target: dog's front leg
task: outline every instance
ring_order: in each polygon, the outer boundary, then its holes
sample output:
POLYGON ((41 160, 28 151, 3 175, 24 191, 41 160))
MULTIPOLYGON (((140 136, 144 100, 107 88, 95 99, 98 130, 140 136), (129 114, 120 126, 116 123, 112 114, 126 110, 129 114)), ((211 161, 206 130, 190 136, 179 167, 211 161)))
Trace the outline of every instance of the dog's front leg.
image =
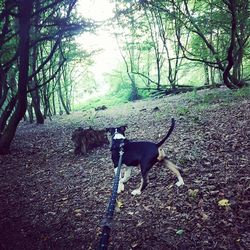
MULTIPOLYGON (((117 192, 118 194, 124 191, 124 185, 122 181, 121 182, 122 177, 121 179, 121 172, 119 178, 119 183, 117 192)), ((114 170, 116 176, 118 168, 117 166, 114 170)))
POLYGON ((139 188, 132 191, 131 194, 135 196, 138 195, 142 194, 141 193, 141 191, 143 183, 143 178, 141 178, 141 183, 139 188))
POLYGON ((130 178, 131 177, 132 167, 125 167, 124 175, 123 176, 120 180, 122 183, 126 183, 130 178))
POLYGON ((141 193, 145 188, 147 185, 147 177, 142 177, 141 180, 140 186, 139 188, 132 191, 131 194, 135 196, 137 195, 141 195, 141 193))
POLYGON ((148 175, 147 175, 148 173, 146 172, 144 173, 142 173, 141 182, 139 188, 132 191, 131 194, 135 196, 138 195, 142 194, 141 193, 146 187, 148 183, 148 175))

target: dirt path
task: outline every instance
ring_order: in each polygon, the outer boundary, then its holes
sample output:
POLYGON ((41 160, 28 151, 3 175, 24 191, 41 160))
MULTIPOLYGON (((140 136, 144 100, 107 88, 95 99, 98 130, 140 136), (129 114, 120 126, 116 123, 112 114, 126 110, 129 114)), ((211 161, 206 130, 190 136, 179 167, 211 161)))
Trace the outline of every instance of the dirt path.
MULTIPOLYGON (((12 155, 0 156, 0 249, 96 249, 100 238, 101 222, 107 206, 111 191, 113 178, 113 167, 110 158, 109 145, 89 152, 86 156, 74 156, 72 150, 71 133, 76 127, 93 125, 98 128, 124 124, 128 124, 127 137, 158 141, 168 130, 171 117, 175 117, 177 122, 176 129, 164 146, 171 159, 184 168, 185 187, 177 188, 174 184, 177 180, 166 169, 156 166, 149 174, 150 184, 140 197, 133 197, 130 193, 139 183, 140 177, 136 168, 133 177, 128 183, 119 198, 124 207, 116 212, 110 242, 110 249, 250 249, 250 185, 249 168, 250 158, 249 154, 250 144, 250 102, 249 98, 230 96, 208 102, 211 92, 203 91, 194 97, 187 94, 147 101, 140 101, 97 112, 81 112, 66 116, 58 117, 51 122, 47 121, 44 126, 22 123, 12 147, 12 155), (230 205, 221 207, 218 202, 226 198, 230 205)), ((215 90, 219 92, 224 93, 224 90, 215 90)))

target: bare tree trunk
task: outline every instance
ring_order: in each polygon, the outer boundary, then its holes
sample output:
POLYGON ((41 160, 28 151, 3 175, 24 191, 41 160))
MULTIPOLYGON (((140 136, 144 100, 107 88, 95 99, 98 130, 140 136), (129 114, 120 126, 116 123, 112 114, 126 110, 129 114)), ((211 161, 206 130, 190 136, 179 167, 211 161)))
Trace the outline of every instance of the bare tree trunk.
POLYGON ((70 113, 68 109, 64 99, 63 96, 61 83, 59 78, 58 80, 58 90, 59 98, 59 102, 61 102, 63 108, 66 113, 67 114, 69 115, 70 113))
POLYGON ((223 80, 226 86, 231 89, 236 89, 240 87, 240 80, 233 75, 230 74, 230 70, 234 67, 235 63, 235 57, 234 52, 236 48, 237 21, 236 12, 236 1, 234 0, 229 0, 228 3, 228 9, 230 10, 231 14, 231 40, 229 48, 228 47, 227 58, 228 63, 223 73, 223 80))
POLYGON ((210 83, 209 78, 209 69, 207 64, 203 64, 204 66, 205 81, 204 85, 209 85, 209 81, 210 83))
POLYGON ((6 74, 3 69, 1 65, 0 66, 0 110, 5 101, 7 97, 9 88, 6 81, 6 74))
POLYGON ((55 91, 53 91, 52 94, 52 111, 53 115, 56 115, 57 114, 56 109, 56 103, 55 99, 56 99, 55 95, 55 91))
POLYGON ((27 108, 27 109, 29 116, 29 122, 32 123, 34 122, 33 108, 33 104, 32 103, 28 103, 27 108))
POLYGON ((156 66, 157 76, 157 87, 158 91, 160 89, 161 81, 161 69, 162 63, 161 65, 162 58, 161 53, 162 55, 162 51, 160 51, 159 43, 158 39, 159 40, 156 24, 157 19, 157 15, 152 12, 154 11, 150 11, 151 16, 151 20, 149 17, 147 13, 147 11, 145 8, 144 12, 147 19, 148 24, 150 32, 151 39, 152 41, 152 45, 154 50, 156 66))
POLYGON ((29 48, 30 34, 29 36, 31 14, 33 5, 33 0, 20 0, 18 5, 19 13, 19 33, 20 31, 19 38, 19 57, 20 61, 19 66, 19 73, 18 88, 17 99, 18 97, 16 108, 10 119, 8 124, 1 137, 0 138, 0 154, 5 154, 9 152, 10 146, 13 139, 15 135, 16 130, 19 123, 23 117, 26 111, 27 105, 27 86, 28 80, 29 58, 29 48))
MULTIPOLYGON (((37 45, 36 44, 33 48, 32 53, 32 74, 35 74, 33 78, 33 80, 34 81, 30 82, 31 88, 34 88, 34 91, 31 91, 32 103, 31 108, 31 110, 33 106, 35 112, 36 120, 38 124, 44 124, 44 119, 43 115, 41 111, 40 102, 40 98, 38 86, 37 74, 36 73, 35 75, 37 63, 37 57, 38 53, 37 49, 37 45)), ((39 23, 39 15, 36 15, 34 23, 35 23, 35 27, 33 28, 33 32, 35 35, 39 33, 38 27, 39 23)), ((40 0, 35 0, 35 10, 39 10, 40 8, 40 0)), ((33 111, 32 114, 33 116, 33 111)))
MULTIPOLYGON (((0 120, 0 133, 3 132, 4 129, 6 125, 7 121, 9 118, 16 104, 17 100, 17 95, 16 95, 11 98, 11 99, 8 103, 1 115, 0 120)), ((1 140, 1 135, 0 138, 1 140)))

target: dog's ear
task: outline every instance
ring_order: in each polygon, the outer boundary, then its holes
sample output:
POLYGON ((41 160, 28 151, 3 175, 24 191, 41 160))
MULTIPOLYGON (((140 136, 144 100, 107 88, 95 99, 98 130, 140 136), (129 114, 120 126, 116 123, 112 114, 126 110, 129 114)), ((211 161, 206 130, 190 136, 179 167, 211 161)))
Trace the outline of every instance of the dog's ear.
POLYGON ((122 125, 124 126, 120 126, 119 128, 122 133, 124 133, 126 130, 128 126, 126 125, 122 125))

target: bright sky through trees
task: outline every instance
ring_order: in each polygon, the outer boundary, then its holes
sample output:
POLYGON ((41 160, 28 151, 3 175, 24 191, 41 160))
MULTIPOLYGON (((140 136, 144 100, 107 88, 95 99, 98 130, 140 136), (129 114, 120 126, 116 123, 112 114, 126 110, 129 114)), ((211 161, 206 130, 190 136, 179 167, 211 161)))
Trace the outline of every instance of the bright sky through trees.
MULTIPOLYGON (((108 30, 107 26, 103 25, 94 33, 85 33, 76 38, 76 40, 82 48, 89 51, 101 49, 100 53, 94 57, 94 63, 92 67, 92 71, 95 77, 95 81, 97 82, 97 85, 101 87, 97 94, 101 94, 106 92, 110 86, 105 82, 104 78, 104 74, 111 71, 115 67, 119 61, 120 56, 118 50, 115 38, 111 35, 109 30, 108 30)), ((113 5, 107 0, 80 0, 78 4, 77 10, 79 14, 85 18, 89 18, 95 21, 104 23, 105 21, 113 16, 113 11, 112 13, 113 5)))
POLYGON ((96 21, 103 21, 109 18, 113 15, 112 12, 113 5, 108 1, 110 0, 81 0, 79 1, 78 2, 78 10, 79 14, 81 14, 86 18, 90 18, 96 21))

